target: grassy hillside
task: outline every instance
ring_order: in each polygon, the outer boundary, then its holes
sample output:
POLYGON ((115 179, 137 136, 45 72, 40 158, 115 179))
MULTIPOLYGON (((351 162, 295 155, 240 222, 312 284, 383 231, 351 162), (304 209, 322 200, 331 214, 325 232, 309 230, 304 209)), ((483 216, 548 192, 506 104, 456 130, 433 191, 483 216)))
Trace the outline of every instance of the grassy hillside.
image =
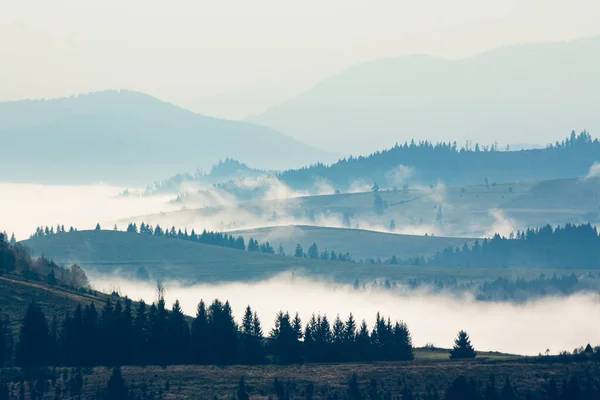
MULTIPOLYGON (((490 181, 488 185, 416 187, 394 190, 380 190, 380 196, 387 205, 381 216, 374 211, 374 196, 366 184, 362 192, 309 196, 278 200, 244 202, 230 206, 206 206, 190 197, 189 201, 182 201, 183 210, 128 218, 118 222, 121 227, 130 222, 157 224, 199 230, 204 228, 229 231, 248 230, 266 226, 309 225, 313 226, 346 227, 388 232, 391 219, 395 224, 394 233, 418 235, 433 234, 443 237, 474 237, 491 236, 497 232, 507 235, 512 231, 549 224, 557 226, 569 223, 600 222, 600 179, 570 178, 550 181, 497 184, 490 181)), ((378 246, 386 252, 377 254, 383 258, 395 253, 392 245, 389 249, 378 246)))
MULTIPOLYGON (((500 184, 494 185, 490 182, 490 186, 480 185, 448 187, 438 186, 431 188, 416 187, 403 190, 383 190, 379 193, 388 206, 380 216, 374 211, 374 196, 366 187, 364 192, 309 196, 278 200, 245 202, 232 206, 220 206, 193 208, 204 204, 192 201, 183 202, 184 210, 129 218, 119 222, 119 226, 132 222, 145 222, 155 225, 194 228, 198 231, 204 228, 223 230, 240 230, 267 225, 302 225, 348 227, 389 232, 390 220, 395 220, 395 233, 423 235, 474 237, 489 235, 499 216, 492 211, 501 208, 503 204, 527 192, 533 184, 529 183, 500 184)), ((517 227, 529 225, 529 219, 518 220, 514 223, 517 227)), ((386 257, 394 252, 390 249, 384 254, 377 254, 386 257)), ((533 214, 525 217, 533 219, 533 214)), ((558 215, 558 220, 564 216, 558 215)))
POLYGON ((49 317, 56 314, 63 315, 68 312, 72 312, 78 304, 85 305, 94 302, 97 306, 106 301, 108 296, 103 293, 80 291, 59 286, 50 286, 42 282, 31 282, 15 276, 0 276, 0 315, 8 315, 14 327, 18 325, 22 319, 28 304, 33 300, 40 305, 44 312, 49 317))
POLYGON ((365 260, 379 257, 386 259, 395 255, 401 260, 416 256, 428 257, 449 246, 459 247, 469 242, 469 239, 395 234, 378 232, 359 229, 335 228, 312 226, 291 226, 268 227, 230 232, 235 235, 241 235, 247 240, 252 237, 260 242, 269 241, 276 248, 280 243, 287 253, 292 253, 298 243, 306 250, 315 241, 320 251, 327 250, 345 253, 349 252, 354 260, 365 260))
POLYGON ((76 262, 85 269, 103 273, 119 272, 135 277, 141 266, 156 278, 181 280, 186 283, 260 280, 288 270, 326 278, 341 282, 352 283, 356 278, 363 282, 378 278, 385 278, 401 282, 411 279, 440 279, 477 280, 494 279, 500 276, 511 277, 537 277, 541 271, 547 274, 553 271, 531 269, 525 270, 473 268, 449 268, 387 265, 324 261, 241 251, 185 241, 180 239, 160 237, 113 231, 80 231, 36 238, 21 242, 36 255, 43 254, 60 263, 70 264, 76 262))
POLYGON ((527 191, 521 195, 511 199, 502 205, 502 209, 515 213, 519 212, 524 213, 537 210, 541 212, 545 211, 554 213, 575 214, 589 214, 588 217, 597 217, 600 207, 600 178, 596 177, 589 178, 576 178, 542 181, 534 185, 527 191))

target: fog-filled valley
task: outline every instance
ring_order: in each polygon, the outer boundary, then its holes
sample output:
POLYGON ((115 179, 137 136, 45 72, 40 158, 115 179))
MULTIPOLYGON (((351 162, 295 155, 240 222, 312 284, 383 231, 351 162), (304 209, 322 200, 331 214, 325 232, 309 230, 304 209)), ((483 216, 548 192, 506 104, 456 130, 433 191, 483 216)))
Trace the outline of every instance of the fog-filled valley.
MULTIPOLYGON (((198 302, 202 299, 209 302, 216 298, 229 301, 239 324, 243 315, 243 311, 249 303, 260 317, 266 332, 272 329, 276 314, 280 311, 298 312, 302 321, 307 322, 313 313, 327 315, 332 322, 338 314, 344 320, 351 312, 357 321, 366 320, 368 325, 372 328, 377 313, 406 322, 411 331, 415 346, 421 347, 427 344, 445 348, 451 347, 456 332, 462 329, 468 331, 476 347, 483 351, 497 351, 514 354, 536 355, 547 351, 555 354, 566 349, 578 348, 582 343, 597 343, 600 339, 600 321, 589 321, 590 315, 597 315, 600 310, 600 300, 597 293, 583 293, 566 297, 548 297, 522 304, 477 302, 470 295, 433 294, 426 289, 409 293, 393 293, 382 290, 355 291, 351 285, 341 285, 287 274, 267 280, 250 283, 235 282, 218 285, 203 285, 183 286, 176 282, 165 282, 165 300, 169 305, 179 299, 183 311, 189 315, 195 315, 198 302), (571 329, 575 325, 582 329, 571 329)), ((133 299, 143 299, 148 303, 154 302, 157 294, 155 285, 150 282, 143 283, 110 276, 91 276, 93 287, 108 293, 116 291, 133 299)))
MULTIPOLYGON (((164 21, 129 37, 136 52, 112 53, 98 43, 122 44, 120 36, 96 36, 84 46, 96 49, 94 65, 115 59, 126 69, 135 64, 136 79, 115 73, 116 87, 92 84, 98 73, 70 63, 73 83, 58 79, 45 98, 0 95, 0 400, 94 399, 373 400, 551 400, 600 398, 600 121, 594 107, 600 37, 572 37, 556 29, 542 41, 506 41, 505 47, 481 46, 468 57, 456 49, 453 59, 424 54, 428 46, 418 45, 419 54, 403 54, 381 15, 376 33, 365 19, 344 44, 357 53, 349 64, 328 64, 338 51, 331 36, 300 10, 315 4, 270 4, 268 16, 260 0, 252 9, 206 4, 203 8, 223 14, 222 24, 247 27, 242 38, 235 29, 218 35, 207 19, 175 28, 187 38, 179 42, 168 41, 173 6, 144 4, 137 10, 141 21, 151 7, 164 21), (298 61, 293 73, 284 67, 272 38, 293 44, 287 51, 324 46, 318 60, 298 61), (265 107, 269 94, 263 81, 249 78, 262 74, 286 83, 278 102, 265 107), (160 85, 205 99, 198 103, 158 95, 160 85), (259 110, 234 120, 210 113, 220 107, 259 110), (317 70, 330 72, 301 89, 290 90, 317 70), (176 54, 202 55, 202 63, 185 64, 176 54), (239 98, 227 107, 223 102, 234 88, 239 98), (302 16, 296 44, 288 36, 302 16), (268 50, 273 60, 267 69, 260 55, 268 50), (139 63, 146 48, 154 50, 141 69, 139 63), (217 102, 203 111, 192 104, 206 104, 211 97, 217 102), (219 55, 194 42, 216 45, 219 55), (267 28, 274 21, 281 23, 275 35, 267 28), (380 49, 389 45, 395 50, 383 57, 380 49), (228 54, 234 44, 244 43, 243 49, 228 54), (165 37, 153 36, 153 31, 165 28, 165 37), (360 52, 363 41, 372 53, 360 52), (249 95, 256 103, 242 106, 249 95)), ((83 24, 61 14, 61 44, 82 53, 73 38, 81 37, 83 24)), ((361 1, 331 9, 327 30, 335 30, 354 5, 368 14, 374 6, 361 1)), ((518 13, 511 3, 472 18, 478 25, 518 13)), ((27 66, 36 78, 44 65, 66 59, 56 47, 46 63, 27 66)), ((410 43, 427 28, 415 19, 418 31, 400 35, 410 43)), ((40 25, 51 42, 59 28, 40 25)), ((467 6, 458 4, 442 13, 448 18, 467 6)), ((485 42, 481 29, 471 28, 469 36, 485 42)), ((456 29, 436 23, 436 36, 456 29)), ((119 18, 129 20, 128 6, 120 6, 119 18)), ((381 11, 395 9, 391 2, 382 2, 381 11)), ((90 23, 88 33, 107 31, 90 23)), ((177 5, 182 17, 192 4, 177 5)), ((26 48, 26 39, 16 34, 14 39, 26 48)), ((462 38, 454 46, 473 47, 462 38)), ((436 0, 431 9, 447 6, 436 0)), ((318 4, 319 13, 330 6, 318 4)))

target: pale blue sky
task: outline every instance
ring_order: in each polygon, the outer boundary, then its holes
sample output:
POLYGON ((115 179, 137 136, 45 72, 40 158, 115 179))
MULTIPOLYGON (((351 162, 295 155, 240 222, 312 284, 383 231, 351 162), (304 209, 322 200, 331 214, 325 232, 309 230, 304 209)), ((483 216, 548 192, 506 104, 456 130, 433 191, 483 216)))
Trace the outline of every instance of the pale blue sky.
POLYGON ((507 44, 530 42, 563 40, 600 34, 600 0, 421 0, 306 0, 298 2, 276 0, 228 1, 160 1, 0 0, 0 100, 63 96, 95 90, 125 88, 142 91, 204 114, 230 118, 243 118, 296 95, 322 79, 358 62, 416 52, 454 58, 466 56, 507 44))

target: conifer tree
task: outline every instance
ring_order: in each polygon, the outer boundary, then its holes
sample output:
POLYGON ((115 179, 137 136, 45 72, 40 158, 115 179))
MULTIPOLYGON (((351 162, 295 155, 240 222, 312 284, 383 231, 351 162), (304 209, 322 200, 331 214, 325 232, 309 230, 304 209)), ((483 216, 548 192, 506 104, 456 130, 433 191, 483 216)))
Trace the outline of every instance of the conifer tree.
POLYGON ((147 307, 144 301, 140 301, 136 311, 133 323, 133 342, 132 357, 135 363, 139 365, 144 365, 147 360, 147 346, 146 346, 148 339, 148 319, 146 311, 147 307))
POLYGON ((450 350, 450 359, 463 359, 474 358, 476 357, 476 353, 471 343, 468 335, 465 331, 461 330, 455 340, 455 344, 452 350, 450 350))
POLYGON ((313 243, 309 248, 307 254, 308 258, 314 259, 318 259, 319 257, 319 253, 317 244, 314 241, 313 243))
POLYGON ((299 344, 297 332, 294 331, 290 319, 289 313, 280 311, 277 315, 275 322, 275 325, 271 332, 271 338, 273 345, 273 349, 276 359, 279 364, 290 364, 300 362, 301 358, 299 351, 299 344))
POLYGON ((252 313, 251 307, 247 306, 243 317, 241 326, 243 362, 247 364, 257 364, 261 362, 262 356, 262 341, 260 336, 262 336, 262 330, 260 327, 260 322, 255 320, 256 315, 252 313))
POLYGON ((167 334, 169 342, 168 351, 170 358, 170 363, 179 364, 185 363, 187 360, 187 352, 189 344, 190 334, 189 327, 186 320, 178 300, 176 300, 168 317, 167 326, 168 331, 167 334))
POLYGON ((198 305, 196 316, 192 323, 191 336, 191 356, 194 363, 205 364, 209 361, 209 356, 208 352, 210 344, 209 342, 208 317, 205 303, 202 299, 198 305))
POLYGON ((358 361, 370 361, 372 358, 372 342, 370 337, 367 325, 365 320, 363 319, 359 330, 356 336, 356 356, 358 361))
POLYGON ((361 392, 356 373, 354 373, 350 379, 348 383, 348 396, 347 396, 349 400, 361 400, 362 396, 361 392))
POLYGON ((17 349, 16 358, 17 364, 24 367, 32 367, 44 365, 48 362, 48 350, 49 346, 48 331, 48 324, 45 315, 39 306, 33 300, 27 308, 19 334, 19 341, 17 349))
POLYGON ((304 254, 302 246, 299 244, 297 244, 294 254, 294 256, 300 258, 304 257, 304 254))
POLYGON ((300 341, 303 337, 302 327, 302 323, 300 318, 298 312, 296 312, 294 318, 291 323, 293 331, 295 332, 300 341))
POLYGON ((237 400, 249 400, 249 396, 246 389, 244 377, 241 377, 240 380, 238 387, 237 396, 237 400))
POLYGON ((115 400, 128 400, 128 391, 120 369, 119 367, 115 367, 112 371, 111 375, 107 384, 106 399, 115 400))

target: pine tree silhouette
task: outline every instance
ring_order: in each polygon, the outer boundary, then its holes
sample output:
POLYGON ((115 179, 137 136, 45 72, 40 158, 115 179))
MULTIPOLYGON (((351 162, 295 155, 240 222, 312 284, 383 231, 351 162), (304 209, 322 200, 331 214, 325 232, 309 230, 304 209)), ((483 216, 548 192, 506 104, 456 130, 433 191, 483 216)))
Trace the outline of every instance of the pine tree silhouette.
POLYGON ((470 341, 468 334, 464 331, 461 330, 455 340, 455 344, 452 350, 450 350, 450 359, 463 359, 474 358, 476 357, 476 353, 470 341))
POLYGON ((245 384, 244 377, 241 377, 240 380, 237 393, 237 400, 249 400, 249 395, 247 392, 245 384))
POLYGON ((48 325, 45 315, 39 306, 33 300, 28 306, 20 331, 16 357, 17 364, 24 367, 31 367, 45 365, 48 361, 49 350, 48 325))
POLYGON ((115 367, 112 371, 110 378, 107 384, 106 398, 112 400, 127 400, 128 396, 128 391, 124 379, 123 379, 120 367, 115 367))

